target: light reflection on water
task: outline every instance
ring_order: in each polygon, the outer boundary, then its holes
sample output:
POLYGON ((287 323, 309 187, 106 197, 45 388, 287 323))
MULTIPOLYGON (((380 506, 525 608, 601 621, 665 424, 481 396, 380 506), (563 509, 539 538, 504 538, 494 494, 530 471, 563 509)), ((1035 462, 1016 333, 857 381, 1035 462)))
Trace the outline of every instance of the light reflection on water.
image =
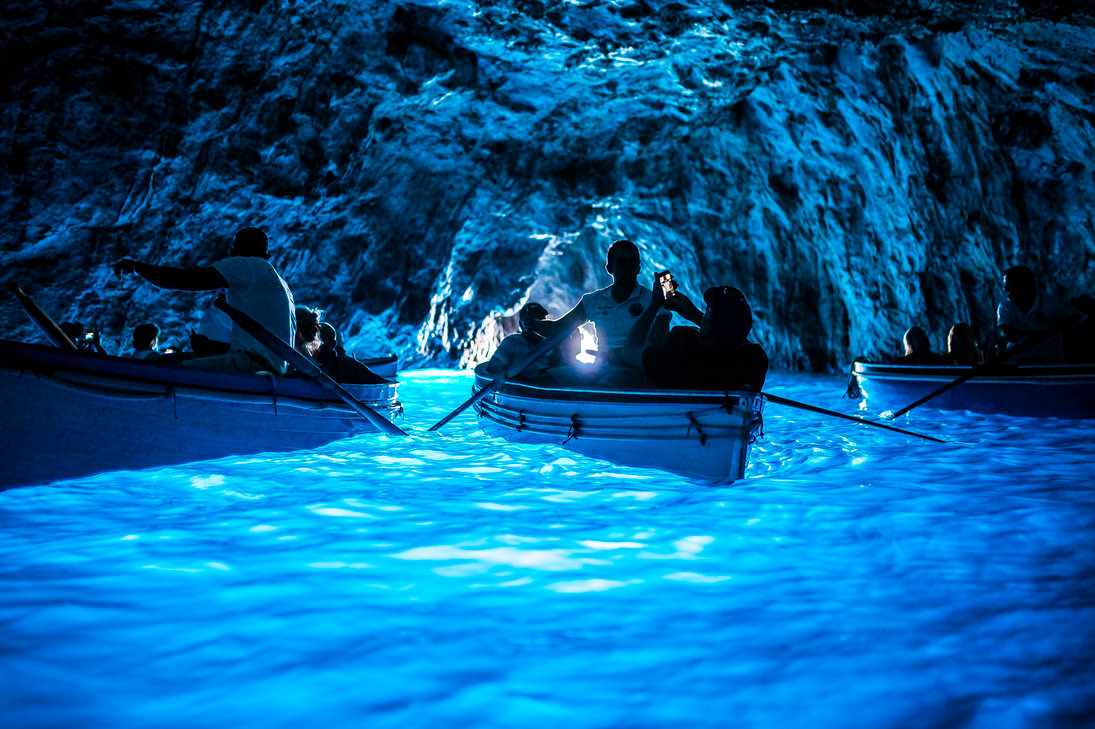
MULTIPOLYGON (((565 721, 569 726, 1062 727, 1095 725, 1095 509, 1093 424, 918 410, 903 425, 954 439, 944 446, 771 405, 744 482, 719 488, 656 471, 627 469, 548 446, 514 446, 482 435, 469 412, 435 435, 423 432, 469 394, 470 378, 464 373, 418 371, 402 378, 411 438, 361 437, 311 451, 229 459, 135 473, 124 472, 0 494, 0 714, 17 727, 112 726, 540 726, 565 721)), ((772 377, 777 394, 854 414, 836 378, 772 377)))

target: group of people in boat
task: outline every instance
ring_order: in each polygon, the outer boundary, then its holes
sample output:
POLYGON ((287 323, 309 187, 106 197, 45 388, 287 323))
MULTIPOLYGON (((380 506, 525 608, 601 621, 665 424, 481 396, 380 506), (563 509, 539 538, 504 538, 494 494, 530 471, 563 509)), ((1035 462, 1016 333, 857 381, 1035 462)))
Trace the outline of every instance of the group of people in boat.
POLYGON ((613 284, 584 295, 573 308, 557 319, 549 319, 549 311, 539 302, 527 302, 518 313, 520 331, 504 338, 484 368, 486 374, 497 376, 504 374, 524 381, 554 386, 651 387, 662 389, 711 390, 762 389, 768 368, 768 358, 762 347, 747 340, 752 327, 752 311, 742 291, 730 286, 715 286, 705 290, 703 311, 680 290, 668 272, 657 273, 650 289, 638 282, 641 265, 639 249, 631 240, 616 240, 607 251, 605 267, 613 284), (576 329, 589 321, 594 325, 596 340, 595 367, 582 367, 575 362, 576 329), (673 314, 689 323, 670 326, 673 314), (522 368, 521 363, 540 349, 531 364, 522 368))
MULTIPOLYGON (((289 285, 269 261, 269 242, 264 230, 247 226, 237 232, 228 256, 209 266, 190 268, 156 265, 128 258, 115 262, 113 269, 116 276, 136 275, 160 288, 191 291, 209 291, 224 290, 227 303, 250 317, 285 342, 292 342, 297 351, 310 358, 334 379, 343 383, 372 384, 386 381, 363 364, 346 354, 336 329, 322 318, 321 310, 296 305, 289 285)), ((229 320, 219 309, 209 309, 190 336, 191 351, 158 352, 159 328, 154 324, 142 324, 133 329, 133 356, 142 359, 160 359, 200 370, 251 374, 262 371, 286 374, 290 368, 286 361, 229 320)))
POLYGON ((1005 357, 1018 363, 1035 364, 1053 364, 1095 361, 1095 299, 1086 294, 1066 300, 1038 288, 1034 271, 1027 266, 1019 265, 1007 269, 1003 276, 1005 299, 997 306, 995 331, 987 348, 979 344, 970 325, 964 322, 956 324, 948 331, 946 353, 933 352, 928 335, 920 326, 908 328, 903 337, 904 354, 892 360, 891 364, 933 366, 973 366, 998 357, 1005 357))

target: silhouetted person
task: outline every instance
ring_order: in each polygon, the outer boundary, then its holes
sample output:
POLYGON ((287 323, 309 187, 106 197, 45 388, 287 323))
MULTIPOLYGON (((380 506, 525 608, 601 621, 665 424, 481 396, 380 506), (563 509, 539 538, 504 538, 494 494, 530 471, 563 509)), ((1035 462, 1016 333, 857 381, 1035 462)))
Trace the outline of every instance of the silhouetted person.
POLYGON ((132 334, 133 358, 143 360, 154 360, 159 358, 162 354, 158 351, 160 330, 158 326, 152 323, 146 323, 135 327, 132 334))
POLYGON ((328 322, 320 322, 316 329, 319 345, 314 354, 315 361, 328 376, 342 384, 380 384, 388 381, 352 357, 347 356, 339 341, 338 332, 328 322))
MULTIPOLYGON (((209 266, 185 269, 176 267, 155 265, 124 258, 113 265, 116 276, 134 273, 160 288, 194 291, 226 289, 227 303, 246 314, 287 343, 295 341, 296 326, 293 296, 287 284, 268 260, 268 238, 259 228, 248 227, 237 232, 229 256, 209 266)), ((183 365, 200 369, 249 373, 267 369, 284 374, 287 363, 237 326, 232 326, 229 354, 187 360, 183 365)))
POLYGON ((610 286, 585 294, 575 306, 558 320, 546 320, 536 323, 536 331, 549 338, 563 330, 571 331, 589 320, 595 323, 597 342, 597 363, 599 367, 611 362, 612 352, 623 346, 633 325, 650 305, 651 291, 638 283, 638 275, 641 269, 639 249, 632 241, 622 239, 614 242, 607 251, 605 269, 614 279, 610 286))
POLYGON ((948 349, 947 356, 948 364, 959 366, 971 366, 983 362, 983 355, 974 337, 972 329, 968 323, 961 322, 954 325, 948 333, 947 343, 948 349))
POLYGON ((758 392, 762 390, 768 369, 768 358, 762 347, 748 340, 752 325, 751 309, 743 293, 734 287, 718 286, 707 289, 704 294, 705 309, 702 313, 689 298, 678 290, 666 300, 659 286, 654 286, 651 306, 634 325, 627 342, 626 355, 632 362, 640 358, 643 373, 653 386, 666 389, 711 390, 731 390, 748 389, 758 392), (675 327, 663 338, 650 334, 651 325, 661 306, 669 308, 700 327, 675 327), (641 348, 641 355, 636 357, 637 348, 641 348))
POLYGON ((893 364, 908 365, 937 366, 947 363, 945 358, 932 350, 928 336, 922 328, 914 326, 906 331, 903 338, 904 350, 904 355, 894 360, 893 364))
MULTIPOLYGON (((484 367, 485 373, 494 376, 503 374, 508 366, 524 357, 543 342, 543 336, 535 330, 535 324, 546 319, 549 313, 540 303, 528 302, 520 310, 518 316, 520 331, 504 338, 484 367)), ((555 364, 553 353, 547 352, 527 367, 518 377, 524 380, 536 380, 555 364)))
POLYGON ((297 327, 294 345, 295 349, 303 354, 313 357, 322 344, 320 337, 320 326, 322 322, 322 310, 297 305, 295 312, 297 327))
POLYGON ((100 332, 92 330, 87 330, 80 324, 73 322, 62 322, 59 327, 73 343, 79 351, 84 352, 102 354, 108 354, 101 343, 101 336, 100 332))
POLYGON ((1009 268, 1004 273, 1003 281, 1006 299, 997 307, 997 330, 999 339, 1010 349, 1030 337, 1039 336, 1056 327, 1062 330, 1014 357, 1016 362, 1037 363, 1060 363, 1066 361, 1089 361, 1092 356, 1092 300, 1090 296, 1077 297, 1068 302, 1060 297, 1038 289, 1033 271, 1028 267, 1020 265, 1009 268), (1081 313, 1089 315, 1081 322, 1081 313))

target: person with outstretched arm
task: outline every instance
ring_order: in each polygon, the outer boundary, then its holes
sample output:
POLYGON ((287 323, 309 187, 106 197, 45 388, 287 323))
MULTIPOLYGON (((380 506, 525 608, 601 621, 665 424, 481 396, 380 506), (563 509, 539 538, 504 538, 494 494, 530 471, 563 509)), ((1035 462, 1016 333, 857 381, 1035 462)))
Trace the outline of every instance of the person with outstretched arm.
MULTIPOLYGON (((296 326, 293 296, 288 285, 269 261, 268 237, 260 228, 248 227, 237 231, 228 257, 204 267, 184 268, 152 264, 128 258, 115 262, 113 269, 116 276, 135 274, 157 287, 175 290, 198 291, 225 289, 228 304, 245 313, 290 345, 295 340, 296 326)), ((186 360, 182 364, 196 369, 248 373, 266 370, 285 374, 287 363, 238 327, 233 325, 227 354, 186 360)))

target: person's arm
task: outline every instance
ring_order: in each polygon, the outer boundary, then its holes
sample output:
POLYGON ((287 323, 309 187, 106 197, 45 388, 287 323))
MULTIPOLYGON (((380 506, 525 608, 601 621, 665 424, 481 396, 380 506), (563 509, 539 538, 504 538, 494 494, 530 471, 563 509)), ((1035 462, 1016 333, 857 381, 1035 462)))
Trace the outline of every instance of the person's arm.
POLYGON ((560 318, 556 320, 545 319, 533 321, 530 326, 535 332, 548 339, 563 331, 572 331, 588 320, 583 302, 580 300, 573 308, 560 318))
MULTIPOLYGON (((687 320, 698 326, 702 323, 703 313, 687 296, 677 289, 664 303, 666 309, 680 315, 687 320)), ((659 285, 655 290, 661 289, 659 285)))
POLYGON ((119 261, 113 265, 114 274, 119 278, 124 274, 136 274, 155 286, 168 289, 194 291, 214 290, 228 287, 228 283, 219 271, 215 267, 182 268, 150 264, 126 258, 119 261))

